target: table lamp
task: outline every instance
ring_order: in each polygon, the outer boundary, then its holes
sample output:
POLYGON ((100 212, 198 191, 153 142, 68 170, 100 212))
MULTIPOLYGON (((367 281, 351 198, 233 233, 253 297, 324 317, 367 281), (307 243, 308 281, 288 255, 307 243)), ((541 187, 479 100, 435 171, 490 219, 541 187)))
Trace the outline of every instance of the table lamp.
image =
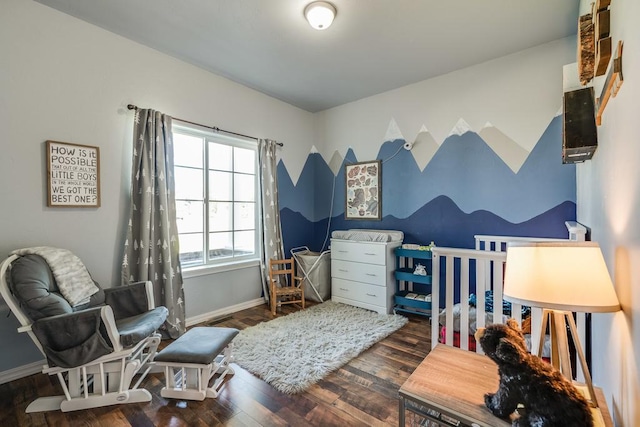
POLYGON ((592 406, 597 408, 597 402, 591 378, 582 348, 580 344, 573 312, 595 313, 619 311, 620 306, 599 245, 594 242, 533 242, 529 243, 510 243, 507 249, 506 268, 504 283, 504 299, 513 303, 542 308, 542 325, 540 342, 538 352, 542 351, 547 324, 551 335, 551 363, 563 373, 568 379, 572 381, 567 329, 568 325, 582 369, 592 406))

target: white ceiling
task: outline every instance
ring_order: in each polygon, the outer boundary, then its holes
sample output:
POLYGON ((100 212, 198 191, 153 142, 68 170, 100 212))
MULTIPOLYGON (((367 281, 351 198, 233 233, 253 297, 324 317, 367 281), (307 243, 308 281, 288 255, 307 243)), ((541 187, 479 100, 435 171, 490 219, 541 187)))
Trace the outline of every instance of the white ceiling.
POLYGON ((338 10, 333 26, 323 31, 313 30, 303 18, 303 9, 310 0, 35 0, 41 3, 188 62, 311 112, 316 112, 572 35, 577 33, 579 0, 330 0, 338 10))

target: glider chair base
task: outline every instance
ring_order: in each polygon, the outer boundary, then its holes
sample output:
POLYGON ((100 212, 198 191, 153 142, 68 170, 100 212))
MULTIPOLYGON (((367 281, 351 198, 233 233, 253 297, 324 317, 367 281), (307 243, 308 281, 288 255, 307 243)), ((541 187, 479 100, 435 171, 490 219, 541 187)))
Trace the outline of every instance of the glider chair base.
POLYGON ((24 412, 29 413, 60 410, 63 412, 67 412, 101 407, 119 404, 149 402, 152 398, 150 392, 144 389, 137 389, 133 390, 129 390, 119 393, 108 393, 104 395, 92 396, 85 398, 73 398, 67 401, 65 396, 61 396, 41 397, 30 403, 24 412))
POLYGON ((119 404, 147 402, 152 398, 150 392, 145 389, 138 388, 152 368, 152 362, 160 342, 160 334, 154 334, 139 343, 132 349, 104 356, 83 366, 69 369, 45 366, 42 372, 51 375, 56 375, 65 395, 44 397, 38 398, 26 407, 26 413, 60 410, 66 412, 100 407, 119 404), (138 377, 135 385, 131 385, 136 376, 138 377))
POLYGON ((233 359, 232 351, 233 347, 232 341, 239 331, 233 328, 211 327, 199 327, 191 329, 160 352, 153 363, 164 368, 165 374, 165 386, 161 391, 161 396, 167 398, 202 401, 206 398, 217 398, 226 376, 234 374, 234 370, 230 365, 233 359), (218 376, 210 387, 209 383, 217 373, 218 376))

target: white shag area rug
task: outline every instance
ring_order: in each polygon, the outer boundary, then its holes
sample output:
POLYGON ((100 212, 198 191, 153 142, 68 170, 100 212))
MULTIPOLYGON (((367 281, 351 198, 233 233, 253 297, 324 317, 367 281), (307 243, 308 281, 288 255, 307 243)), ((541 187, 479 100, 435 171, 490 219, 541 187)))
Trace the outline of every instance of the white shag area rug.
POLYGON ((233 339, 235 363, 261 378, 283 393, 293 394, 303 391, 371 346, 400 328, 408 322, 408 318, 398 315, 386 315, 332 301, 328 301, 288 315, 244 329, 233 339))

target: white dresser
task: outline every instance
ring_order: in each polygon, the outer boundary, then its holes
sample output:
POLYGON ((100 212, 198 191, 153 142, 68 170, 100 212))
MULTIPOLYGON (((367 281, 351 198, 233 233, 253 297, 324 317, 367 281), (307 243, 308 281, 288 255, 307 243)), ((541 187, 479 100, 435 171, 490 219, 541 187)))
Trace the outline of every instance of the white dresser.
POLYGON ((332 287, 332 300, 387 314, 392 312, 394 305, 395 281, 394 277, 395 263, 394 249, 401 245, 401 241, 385 242, 374 242, 331 239, 331 265, 332 287))

